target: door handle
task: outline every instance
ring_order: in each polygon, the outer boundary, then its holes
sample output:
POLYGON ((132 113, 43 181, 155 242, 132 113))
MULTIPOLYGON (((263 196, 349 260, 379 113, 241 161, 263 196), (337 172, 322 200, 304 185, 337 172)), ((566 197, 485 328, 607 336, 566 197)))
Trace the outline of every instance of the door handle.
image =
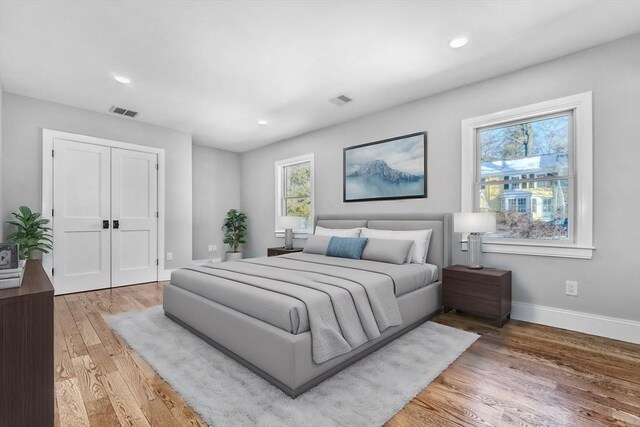
POLYGON ((109 229, 109 221, 107 220, 103 220, 102 223, 102 228, 105 229, 109 229))
POLYGON ((113 220, 113 229, 119 229, 119 220, 113 220))

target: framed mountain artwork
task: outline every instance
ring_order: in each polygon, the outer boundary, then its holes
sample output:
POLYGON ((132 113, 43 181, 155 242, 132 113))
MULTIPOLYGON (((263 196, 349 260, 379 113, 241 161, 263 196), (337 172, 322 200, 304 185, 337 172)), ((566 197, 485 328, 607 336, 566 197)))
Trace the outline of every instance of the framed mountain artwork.
POLYGON ((427 197, 427 165, 426 148, 427 136, 426 132, 421 132, 345 148, 343 155, 343 202, 387 200, 427 197))

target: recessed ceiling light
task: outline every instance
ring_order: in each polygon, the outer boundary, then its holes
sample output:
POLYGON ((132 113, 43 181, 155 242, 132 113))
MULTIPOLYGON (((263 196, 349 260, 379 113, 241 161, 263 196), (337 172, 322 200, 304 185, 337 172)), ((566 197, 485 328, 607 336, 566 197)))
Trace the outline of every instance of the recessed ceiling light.
POLYGON ((264 126, 268 124, 268 121, 264 120, 258 120, 257 123, 262 126, 264 126))
POLYGON ((118 82, 123 84, 127 84, 131 83, 131 80, 127 77, 118 75, 114 75, 113 78, 118 82))
POLYGON ((464 46, 468 43, 468 38, 464 37, 458 37, 460 38, 455 38, 450 41, 449 44, 450 47, 455 49, 460 48, 464 46))

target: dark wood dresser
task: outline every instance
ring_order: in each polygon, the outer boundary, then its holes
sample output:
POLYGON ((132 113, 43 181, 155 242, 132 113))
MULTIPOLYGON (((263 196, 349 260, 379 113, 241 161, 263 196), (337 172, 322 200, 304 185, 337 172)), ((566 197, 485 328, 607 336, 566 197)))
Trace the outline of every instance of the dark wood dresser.
POLYGON ((39 260, 27 261, 21 288, 0 290, 0 427, 53 426, 54 422, 54 363, 53 334, 54 308, 53 303, 54 289, 39 260))
POLYGON ((443 303, 445 313, 452 309, 454 309, 494 320, 498 326, 502 326, 510 317, 511 305, 511 271, 490 268, 476 269, 470 269, 460 264, 443 268, 443 303))

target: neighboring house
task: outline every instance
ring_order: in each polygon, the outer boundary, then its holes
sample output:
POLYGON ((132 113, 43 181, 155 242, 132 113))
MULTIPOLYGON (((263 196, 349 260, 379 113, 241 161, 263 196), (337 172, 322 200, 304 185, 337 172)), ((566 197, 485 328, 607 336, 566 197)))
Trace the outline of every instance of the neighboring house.
POLYGON ((480 200, 480 210, 484 212, 491 211, 500 212, 515 211, 519 213, 529 213, 534 220, 549 221, 566 217, 567 188, 563 184, 562 180, 549 180, 550 177, 564 175, 560 171, 568 167, 568 157, 565 153, 524 157, 518 159, 487 162, 482 163, 482 182, 489 184, 481 187, 480 200), (527 179, 532 181, 511 183, 507 181, 527 179), (492 181, 502 183, 499 185, 490 185, 492 181))

